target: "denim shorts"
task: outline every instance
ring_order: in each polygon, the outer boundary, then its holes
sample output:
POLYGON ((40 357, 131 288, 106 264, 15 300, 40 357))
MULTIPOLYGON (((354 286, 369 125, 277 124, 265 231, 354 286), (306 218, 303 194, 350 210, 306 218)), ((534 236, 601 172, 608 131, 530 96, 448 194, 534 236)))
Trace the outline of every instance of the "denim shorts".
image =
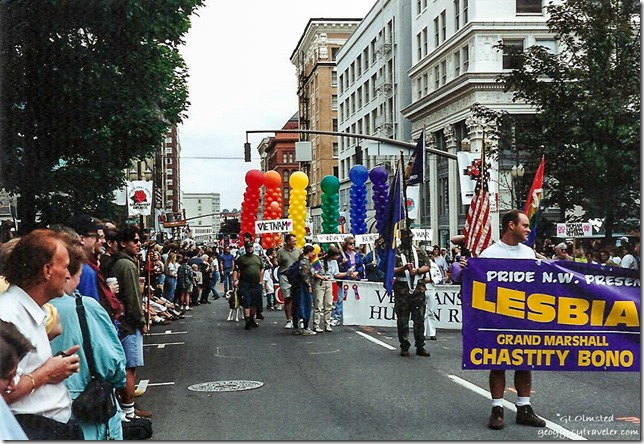
POLYGON ((262 300, 262 284, 255 284, 247 283, 243 282, 239 282, 238 293, 240 297, 240 305, 244 308, 257 307, 261 304, 262 300))
POLYGON ((140 367, 144 366, 143 347, 143 339, 140 330, 136 330, 136 332, 121 339, 121 343, 125 352, 126 360, 126 368, 140 367))

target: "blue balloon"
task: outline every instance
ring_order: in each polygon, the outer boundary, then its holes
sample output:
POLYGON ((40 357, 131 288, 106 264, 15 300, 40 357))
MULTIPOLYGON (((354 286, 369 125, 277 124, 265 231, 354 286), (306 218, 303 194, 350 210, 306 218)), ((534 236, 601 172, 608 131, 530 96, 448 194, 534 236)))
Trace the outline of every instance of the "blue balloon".
POLYGON ((365 183, 369 177, 369 173, 367 169, 364 165, 354 165, 349 172, 349 177, 352 183, 357 185, 361 185, 365 183))

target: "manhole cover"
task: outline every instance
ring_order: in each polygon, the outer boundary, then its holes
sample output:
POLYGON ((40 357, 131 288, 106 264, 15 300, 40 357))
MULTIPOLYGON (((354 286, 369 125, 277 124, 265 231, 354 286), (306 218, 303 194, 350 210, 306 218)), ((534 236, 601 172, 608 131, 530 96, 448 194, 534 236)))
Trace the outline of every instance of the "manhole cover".
POLYGON ((219 381, 196 384, 188 387, 189 390, 207 392, 216 392, 239 391, 256 389, 264 385, 264 383, 258 381, 236 380, 230 380, 228 381, 219 381))

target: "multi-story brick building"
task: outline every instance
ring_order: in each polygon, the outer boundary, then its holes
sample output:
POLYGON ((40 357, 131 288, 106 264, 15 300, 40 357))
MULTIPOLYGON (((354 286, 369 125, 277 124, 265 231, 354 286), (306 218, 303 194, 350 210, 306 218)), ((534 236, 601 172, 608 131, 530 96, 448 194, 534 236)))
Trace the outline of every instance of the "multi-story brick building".
MULTIPOLYGON (((282 217, 288 216, 288 210, 290 194, 289 178, 294 171, 298 171, 299 166, 295 159, 295 143, 300 140, 298 133, 282 132, 276 132, 274 137, 267 137, 262 140, 257 148, 260 158, 260 167, 263 172, 273 170, 279 173, 282 178, 282 183, 281 187, 283 203, 282 204, 282 217)), ((291 130, 298 129, 298 116, 296 112, 283 127, 284 130, 291 130)))
MULTIPOLYGON (((297 91, 299 106, 299 129, 306 130, 338 131, 337 108, 338 110, 336 57, 339 50, 360 23, 361 19, 351 18, 311 18, 306 26, 291 56, 291 62, 295 65, 298 82, 297 91)), ((314 231, 320 222, 321 191, 318 186, 322 178, 328 175, 338 175, 338 137, 328 135, 302 135, 299 140, 310 140, 312 161, 302 166, 309 178, 309 203, 314 231)))

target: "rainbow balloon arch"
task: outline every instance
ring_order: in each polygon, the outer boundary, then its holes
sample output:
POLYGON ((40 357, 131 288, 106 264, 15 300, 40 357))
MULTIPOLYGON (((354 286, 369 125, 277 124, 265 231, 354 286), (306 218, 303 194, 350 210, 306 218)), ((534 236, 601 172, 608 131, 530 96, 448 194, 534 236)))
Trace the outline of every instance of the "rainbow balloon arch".
MULTIPOLYGON (((245 181, 247 186, 241 207, 240 240, 246 232, 254 237, 260 235, 263 249, 279 246, 281 235, 288 233, 295 234, 297 247, 302 248, 306 241, 306 208, 308 177, 304 172, 296 171, 289 178, 290 189, 288 207, 288 218, 283 218, 283 198, 281 190, 282 176, 275 170, 264 172, 254 169, 246 172, 245 181), (262 187, 264 200, 262 219, 258 220, 259 205, 262 197, 262 187)), ((356 165, 349 171, 349 178, 351 182, 349 211, 351 223, 351 235, 375 238, 369 235, 366 222, 367 204, 367 181, 371 180, 373 192, 372 197, 375 209, 376 227, 378 234, 382 235, 386 225, 384 211, 388 198, 388 173, 381 165, 369 171, 362 165, 356 165)), ((331 174, 323 178, 320 183, 322 194, 322 233, 317 237, 334 242, 345 235, 339 234, 339 179, 331 174)))

